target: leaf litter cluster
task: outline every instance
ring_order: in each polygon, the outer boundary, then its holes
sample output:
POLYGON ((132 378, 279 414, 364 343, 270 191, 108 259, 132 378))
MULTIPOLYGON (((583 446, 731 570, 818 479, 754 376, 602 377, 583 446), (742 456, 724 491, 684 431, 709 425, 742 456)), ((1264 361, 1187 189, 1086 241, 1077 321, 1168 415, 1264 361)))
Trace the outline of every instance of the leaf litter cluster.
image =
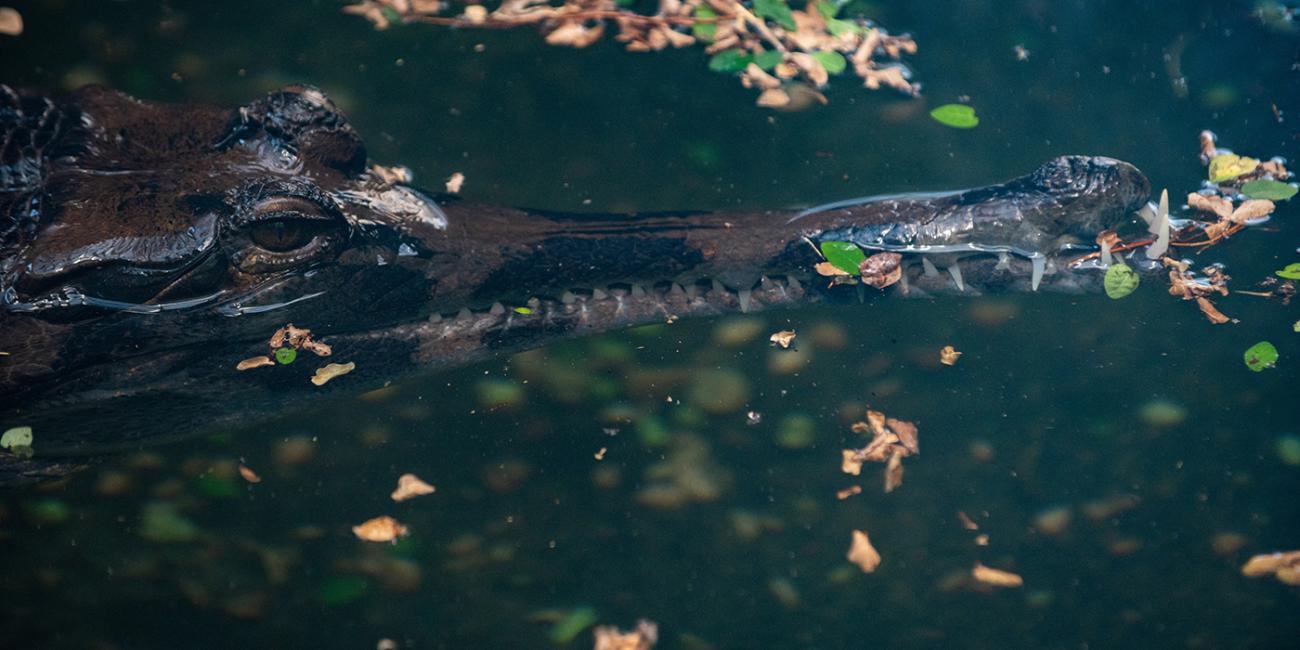
POLYGON ((701 45, 708 56, 711 71, 739 75, 744 86, 759 90, 758 106, 797 111, 815 101, 827 103, 818 90, 826 85, 831 77, 851 71, 869 89, 891 88, 912 96, 920 91, 901 57, 916 53, 917 45, 909 35, 894 36, 865 18, 839 15, 841 4, 825 0, 809 0, 793 7, 787 0, 658 0, 654 14, 634 12, 635 1, 622 0, 505 0, 486 4, 417 0, 361 0, 342 9, 346 13, 364 16, 379 30, 410 23, 422 23, 465 28, 499 28, 532 27, 540 31, 548 44, 583 49, 603 39, 611 23, 618 32, 613 38, 633 53, 701 45))

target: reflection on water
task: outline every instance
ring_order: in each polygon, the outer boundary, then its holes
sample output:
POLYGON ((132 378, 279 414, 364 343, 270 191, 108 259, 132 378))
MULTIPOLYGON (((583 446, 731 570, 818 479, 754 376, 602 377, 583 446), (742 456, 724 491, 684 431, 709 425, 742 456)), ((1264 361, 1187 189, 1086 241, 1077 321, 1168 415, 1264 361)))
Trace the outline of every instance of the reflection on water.
MULTIPOLYGON (((856 304, 642 328, 554 346, 435 376, 402 379, 387 388, 196 441, 130 453, 63 482, 0 497, 4 647, 373 647, 383 638, 405 647, 589 647, 589 624, 656 620, 662 647, 1285 647, 1298 635, 1296 588, 1239 573, 1251 554, 1300 548, 1300 450, 1292 393, 1296 384, 1295 308, 1240 295, 1219 302, 1240 324, 1213 326, 1154 283, 1123 300, 1045 295, 856 304), (874 463, 857 479, 840 472, 840 451, 868 440, 850 429, 869 406, 918 425, 921 454, 907 458, 904 485, 886 495, 874 463), (391 544, 358 541, 351 527, 388 514, 410 531, 391 544), (869 576, 845 559, 854 529, 867 530, 883 561, 869 576), (976 562, 1023 576, 1023 587, 991 590, 968 578, 976 562), (1278 346, 1278 369, 1249 373, 1241 352, 1260 339, 1278 346), (397 503, 389 495, 408 471, 437 490, 397 503), (772 348, 767 337, 780 329, 799 332, 794 350, 772 348), (943 345, 964 353, 952 367, 939 363, 943 345)), ((24 10, 29 35, 0 64, 5 80, 40 87, 93 78, 145 97, 240 102, 288 81, 317 82, 345 105, 378 161, 411 165, 419 180, 465 172, 465 192, 477 198, 560 209, 630 209, 813 204, 846 196, 974 185, 1016 176, 1056 153, 1098 153, 1131 160, 1177 197, 1200 183, 1195 134, 1210 127, 1244 153, 1296 155, 1295 35, 1262 27, 1246 5, 969 3, 872 8, 885 25, 915 33, 921 48, 912 62, 933 105, 969 95, 983 122, 971 132, 948 131, 925 118, 924 104, 833 85, 828 108, 772 117, 732 83, 717 83, 689 51, 627 57, 610 45, 578 53, 545 49, 531 35, 403 28, 380 34, 326 6, 156 6, 46 3, 24 10), (1187 94, 1182 99, 1166 67, 1174 47, 1187 94)), ((1295 259, 1295 205, 1283 203, 1269 228, 1245 233, 1209 253, 1245 287, 1295 259)))

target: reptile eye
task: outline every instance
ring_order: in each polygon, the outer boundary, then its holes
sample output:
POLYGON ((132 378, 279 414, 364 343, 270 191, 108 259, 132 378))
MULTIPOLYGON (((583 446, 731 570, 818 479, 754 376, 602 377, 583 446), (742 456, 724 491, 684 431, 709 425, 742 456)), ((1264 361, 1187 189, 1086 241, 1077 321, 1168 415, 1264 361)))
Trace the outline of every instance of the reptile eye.
POLYGON ((311 243, 321 229, 313 224, 296 220, 282 219, 276 219, 255 224, 248 229, 250 240, 258 246, 268 251, 275 252, 287 252, 301 248, 311 243))

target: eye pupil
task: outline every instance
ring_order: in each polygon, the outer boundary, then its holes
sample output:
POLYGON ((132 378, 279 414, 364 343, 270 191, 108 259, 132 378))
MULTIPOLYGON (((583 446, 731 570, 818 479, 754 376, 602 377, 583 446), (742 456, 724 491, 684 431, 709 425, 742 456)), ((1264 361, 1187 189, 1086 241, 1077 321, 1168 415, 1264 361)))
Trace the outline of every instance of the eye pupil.
POLYGON ((300 248, 311 242, 312 233, 302 225, 285 220, 275 220, 258 224, 250 230, 250 236, 254 244, 267 250, 275 252, 285 252, 300 248))

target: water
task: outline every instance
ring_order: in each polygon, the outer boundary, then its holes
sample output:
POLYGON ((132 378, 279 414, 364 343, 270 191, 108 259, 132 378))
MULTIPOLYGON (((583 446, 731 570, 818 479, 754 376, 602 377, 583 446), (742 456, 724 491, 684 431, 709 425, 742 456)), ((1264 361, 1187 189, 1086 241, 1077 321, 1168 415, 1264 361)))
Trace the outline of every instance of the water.
MULTIPOLYGON (((403 379, 381 394, 288 410, 279 420, 119 459, 58 484, 0 496, 2 647, 372 647, 384 637, 412 647, 589 647, 587 632, 564 644, 549 639, 553 617, 591 606, 599 621, 630 627, 639 616, 659 622, 663 648, 842 647, 1295 647, 1297 589, 1238 572, 1250 554, 1300 548, 1299 469, 1278 455, 1279 440, 1296 434, 1296 308, 1238 294, 1218 303, 1241 323, 1215 326, 1151 281, 1127 298, 1045 296, 892 302, 757 315, 759 338, 724 347, 714 337, 736 322, 683 322, 588 339, 433 376, 403 379), (875 465, 863 471, 863 494, 837 501, 839 449, 861 441, 848 427, 867 405, 919 424, 922 455, 907 459, 904 486, 885 496, 875 465), (697 500, 649 506, 645 490, 664 481, 653 466, 676 455, 697 500), (395 548, 356 541, 349 527, 382 513, 399 517, 413 533, 395 548), (961 579, 976 561, 1023 575, 1025 587, 983 594, 961 579), (843 560, 852 528, 868 529, 885 562, 868 576, 843 560), (398 505, 387 499, 398 474, 410 471, 437 485, 437 493, 398 505), (734 404, 707 405, 719 395, 690 387, 707 370, 745 383, 734 404), (765 334, 795 328, 807 362, 783 369, 765 334), (1251 374, 1240 354, 1259 339, 1278 345, 1279 368, 1251 374), (1039 514, 1064 507, 1072 516, 1058 534, 1034 526, 1039 514), (779 438, 789 417, 811 422, 811 442, 779 438), (953 368, 937 365, 937 349, 949 343, 965 353, 953 368), (241 460, 264 479, 248 485, 234 471, 241 460), (189 541, 160 542, 148 520, 189 541), (1133 506, 1094 519, 1097 503, 1133 506), (979 532, 963 530, 958 510, 977 521, 979 532)), ((0 42, 0 80, 45 89, 97 80, 142 97, 238 104, 291 81, 318 84, 345 108, 376 161, 409 165, 426 185, 461 170, 467 197, 566 211, 801 206, 868 194, 945 189, 1002 181, 1060 153, 1104 154, 1131 161, 1176 198, 1199 187, 1196 133, 1208 127, 1239 153, 1298 158, 1300 36, 1263 27, 1249 3, 894 3, 868 6, 872 18, 919 41, 911 63, 925 90, 921 103, 835 81, 827 107, 793 115, 752 108, 752 93, 706 70, 697 49, 634 56, 608 43, 577 52, 546 47, 532 34, 411 27, 378 32, 329 3, 37 3, 22 4, 27 34, 0 42), (980 127, 958 132, 930 122, 926 110, 964 95, 980 112, 980 127), (1179 97, 1166 58, 1178 60, 1188 93, 1179 97)), ((1225 263, 1240 289, 1297 260, 1294 200, 1274 220, 1200 256, 1225 263)))

